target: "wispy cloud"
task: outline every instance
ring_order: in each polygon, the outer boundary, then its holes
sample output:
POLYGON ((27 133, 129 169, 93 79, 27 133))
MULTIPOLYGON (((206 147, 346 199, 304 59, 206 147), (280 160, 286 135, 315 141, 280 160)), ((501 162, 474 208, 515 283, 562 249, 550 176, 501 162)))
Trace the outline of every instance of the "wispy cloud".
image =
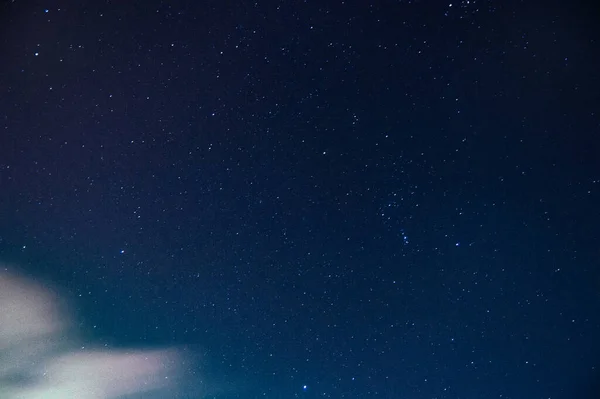
POLYGON ((69 317, 68 309, 54 289, 48 285, 26 279, 9 272, 0 267, 0 399, 63 399, 67 398, 88 399, 113 399, 170 390, 172 384, 177 378, 176 366, 181 362, 179 353, 174 350, 127 350, 113 351, 86 349, 73 331, 73 324, 69 317))

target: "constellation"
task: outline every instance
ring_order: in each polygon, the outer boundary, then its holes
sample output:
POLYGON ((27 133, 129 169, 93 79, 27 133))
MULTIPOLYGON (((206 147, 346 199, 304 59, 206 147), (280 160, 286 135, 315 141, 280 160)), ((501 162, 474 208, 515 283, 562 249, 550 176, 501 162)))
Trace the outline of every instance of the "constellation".
POLYGON ((403 199, 405 198, 395 193, 391 195, 391 199, 385 202, 379 209, 379 215, 386 228, 389 232, 398 236, 404 246, 409 245, 410 242, 406 226, 410 223, 413 218, 414 217, 406 212, 410 209, 410 205, 403 199))

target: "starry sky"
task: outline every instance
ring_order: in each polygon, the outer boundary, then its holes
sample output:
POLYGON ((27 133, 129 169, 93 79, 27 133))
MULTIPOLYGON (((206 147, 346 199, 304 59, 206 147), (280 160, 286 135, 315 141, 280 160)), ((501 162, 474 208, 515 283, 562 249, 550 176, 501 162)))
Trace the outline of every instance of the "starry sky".
POLYGON ((194 359, 177 365, 185 375, 180 386, 163 398, 235 398, 560 399, 600 397, 600 161, 600 51, 597 9, 578 1, 327 1, 16 1, 0 5, 0 260, 17 266, 27 278, 53 282, 71 304, 76 327, 87 341, 109 350, 131 347, 176 347, 194 359))

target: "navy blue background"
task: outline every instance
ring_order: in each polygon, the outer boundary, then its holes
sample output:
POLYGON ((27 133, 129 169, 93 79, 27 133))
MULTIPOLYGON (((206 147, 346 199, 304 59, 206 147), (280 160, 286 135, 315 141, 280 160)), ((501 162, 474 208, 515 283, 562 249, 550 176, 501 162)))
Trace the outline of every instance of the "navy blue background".
POLYGON ((600 91, 597 10, 572 2, 479 1, 446 2, 222 1, 59 2, 20 1, 0 6, 0 259, 20 264, 32 276, 48 278, 65 288, 76 305, 79 323, 89 338, 112 347, 131 345, 184 345, 204 359, 203 369, 187 371, 227 388, 215 398, 592 398, 600 364, 600 278, 599 259, 600 183, 600 91))

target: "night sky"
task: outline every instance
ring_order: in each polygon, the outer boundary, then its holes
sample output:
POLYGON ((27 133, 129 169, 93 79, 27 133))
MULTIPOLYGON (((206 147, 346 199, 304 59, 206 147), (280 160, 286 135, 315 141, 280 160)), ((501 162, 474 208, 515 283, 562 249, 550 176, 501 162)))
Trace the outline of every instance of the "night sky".
POLYGON ((31 279, 51 282, 64 291, 82 337, 101 348, 173 347, 186 353, 180 385, 164 398, 235 398, 560 399, 600 397, 600 77, 600 30, 595 25, 600 16, 590 2, 450 1, 22 1, 3 2, 0 11, 0 259, 31 279))

